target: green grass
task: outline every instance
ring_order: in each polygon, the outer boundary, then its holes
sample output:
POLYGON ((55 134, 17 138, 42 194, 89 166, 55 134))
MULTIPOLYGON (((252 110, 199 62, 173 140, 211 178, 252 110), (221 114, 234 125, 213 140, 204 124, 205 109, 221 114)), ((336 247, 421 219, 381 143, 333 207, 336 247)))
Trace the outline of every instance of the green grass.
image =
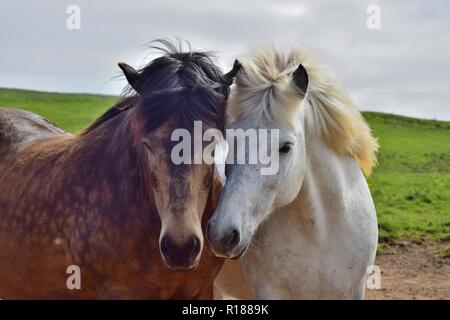
POLYGON ((110 96, 87 94, 78 94, 56 93, 42 92, 12 89, 4 89, 0 88, 0 107, 8 107, 24 109, 38 114, 46 118, 65 130, 73 133, 78 132, 92 122, 108 108, 112 106, 118 98, 114 96, 110 96))
MULTIPOLYGON (((379 165, 368 180, 377 209, 380 228, 380 240, 450 240, 450 122, 430 121, 378 113, 363 113, 379 140, 381 147, 379 154, 379 165)), ((100 95, 48 93, 22 90, 0 89, 0 106, 21 108, 40 114, 69 132, 78 132, 87 126, 116 101, 117 97, 100 95)))
POLYGON ((363 113, 380 143, 379 165, 368 179, 377 210, 380 228, 380 238, 399 240, 407 239, 422 240, 450 240, 450 122, 430 121, 377 113, 363 113))

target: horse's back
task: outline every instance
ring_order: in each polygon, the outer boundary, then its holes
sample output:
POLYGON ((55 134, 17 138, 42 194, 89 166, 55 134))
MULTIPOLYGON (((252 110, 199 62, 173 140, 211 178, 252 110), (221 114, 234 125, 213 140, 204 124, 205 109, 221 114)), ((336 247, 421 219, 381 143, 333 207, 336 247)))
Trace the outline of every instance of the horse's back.
POLYGON ((18 152, 31 143, 38 140, 54 137, 69 135, 66 132, 50 123, 49 121, 31 112, 17 109, 0 108, 0 161, 10 155, 18 152))

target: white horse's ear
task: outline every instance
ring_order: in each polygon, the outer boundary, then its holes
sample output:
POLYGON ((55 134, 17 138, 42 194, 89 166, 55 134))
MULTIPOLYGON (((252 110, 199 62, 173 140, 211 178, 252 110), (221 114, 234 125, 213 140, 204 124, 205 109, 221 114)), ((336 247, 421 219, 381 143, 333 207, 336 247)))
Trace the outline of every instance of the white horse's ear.
POLYGON ((293 80, 296 86, 299 90, 301 95, 305 96, 307 91, 309 80, 309 78, 306 70, 301 63, 293 73, 293 80))
POLYGON ((225 163, 227 158, 229 147, 228 143, 225 139, 221 139, 215 144, 214 155, 214 162, 219 174, 222 183, 224 186, 226 181, 225 168, 225 163))

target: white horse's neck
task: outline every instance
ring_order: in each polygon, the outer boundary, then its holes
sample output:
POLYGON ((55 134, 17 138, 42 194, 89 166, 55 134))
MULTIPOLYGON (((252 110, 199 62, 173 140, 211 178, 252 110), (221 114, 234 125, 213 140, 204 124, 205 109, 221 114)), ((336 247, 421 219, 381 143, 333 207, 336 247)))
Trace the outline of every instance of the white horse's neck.
POLYGON ((313 120, 309 113, 311 106, 305 104, 305 137, 306 159, 307 159, 305 176, 298 196, 288 207, 301 216, 303 223, 301 223, 304 232, 315 238, 315 240, 321 242, 330 240, 329 236, 335 234, 340 228, 345 229, 345 224, 354 222, 353 214, 355 211, 353 205, 356 195, 361 193, 366 198, 365 194, 369 194, 365 179, 356 159, 350 155, 338 155, 329 146, 320 134, 315 131, 313 120))
POLYGON ((364 291, 362 281, 369 265, 373 263, 377 239, 377 227, 375 211, 368 187, 363 174, 355 158, 349 155, 337 155, 320 136, 311 131, 313 123, 306 126, 305 136, 307 165, 304 179, 299 193, 295 200, 286 206, 275 210, 269 218, 258 229, 251 248, 243 260, 244 269, 252 284, 257 297, 274 298, 315 299, 321 298, 338 299, 355 297, 360 299, 364 291), (270 277, 292 279, 289 283, 274 281, 265 288, 259 288, 257 284, 263 275, 266 279, 270 277), (271 270, 272 274, 267 275, 265 270, 271 270))
POLYGON ((307 141, 307 168, 302 186, 298 196, 291 205, 297 208, 296 212, 304 219, 310 220, 305 226, 310 226, 318 240, 325 241, 331 230, 337 222, 341 222, 345 216, 346 210, 345 199, 348 176, 351 172, 350 167, 360 172, 355 159, 339 157, 321 140, 314 141, 307 141))

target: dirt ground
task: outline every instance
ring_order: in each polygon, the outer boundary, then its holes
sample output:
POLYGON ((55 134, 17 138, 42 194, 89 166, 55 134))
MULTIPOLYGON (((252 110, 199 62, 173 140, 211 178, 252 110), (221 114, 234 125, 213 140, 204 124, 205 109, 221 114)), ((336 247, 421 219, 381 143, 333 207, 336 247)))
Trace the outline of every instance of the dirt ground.
POLYGON ((386 249, 377 258, 375 264, 379 266, 381 271, 381 289, 367 289, 365 298, 368 299, 431 299, 450 299, 450 259, 439 258, 437 253, 445 244, 424 244, 404 243, 402 244, 397 244, 386 249))

